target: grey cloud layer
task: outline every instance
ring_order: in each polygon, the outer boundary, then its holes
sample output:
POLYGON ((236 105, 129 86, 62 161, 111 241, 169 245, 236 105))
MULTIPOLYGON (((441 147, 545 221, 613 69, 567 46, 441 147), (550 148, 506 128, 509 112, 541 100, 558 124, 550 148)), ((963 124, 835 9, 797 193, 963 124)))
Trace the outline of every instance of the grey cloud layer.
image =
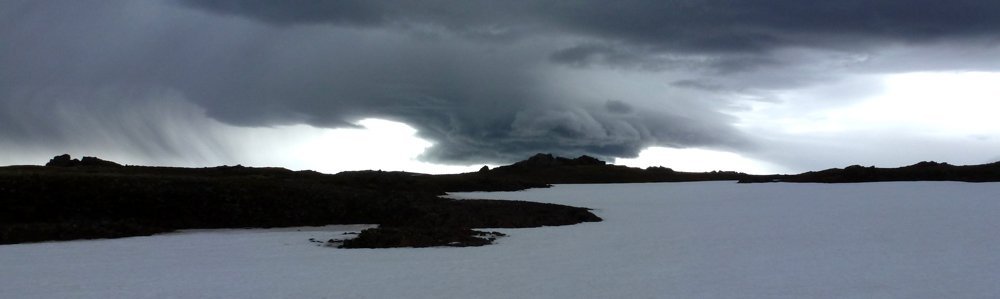
POLYGON ((242 15, 281 25, 317 23, 346 24, 358 26, 383 26, 391 24, 431 23, 454 29, 479 30, 492 27, 494 32, 560 31, 675 50, 733 52, 763 51, 782 46, 856 46, 857 42, 882 43, 888 41, 916 42, 942 39, 965 38, 985 38, 996 41, 997 34, 995 30, 1000 23, 1000 2, 976 0, 938 1, 925 0, 907 1, 879 0, 809 1, 787 0, 751 0, 583 1, 309 1, 279 2, 260 0, 183 0, 189 5, 227 14, 242 15))
MULTIPOLYGON (((754 143, 732 126, 734 119, 723 112, 734 103, 718 95, 735 90, 796 86, 828 77, 801 66, 814 64, 807 58, 787 56, 783 49, 804 48, 846 53, 893 43, 932 43, 962 40, 988 45, 997 41, 1000 22, 1000 5, 990 1, 569 1, 328 1, 187 0, 158 2, 106 1, 4 1, 0 7, 0 107, 0 136, 7 140, 54 144, 71 141, 63 127, 76 125, 50 115, 57 107, 92 107, 80 111, 93 119, 121 123, 115 115, 128 109, 93 109, 102 105, 125 107, 165 91, 203 108, 210 117, 231 124, 253 126, 300 123, 329 127, 347 126, 363 117, 379 117, 406 122, 437 144, 426 154, 430 160, 450 162, 508 162, 536 152, 627 157, 650 145, 750 148, 754 143), (568 69, 621 70, 654 76, 661 72, 685 73, 664 78, 663 87, 692 90, 669 98, 640 92, 617 95, 567 93, 560 90, 598 84, 599 79, 574 81, 551 77, 568 69)), ((157 146, 173 151, 184 151, 160 140, 162 131, 150 130, 148 134, 126 133, 127 138, 155 140, 141 143, 141 151, 157 146)))

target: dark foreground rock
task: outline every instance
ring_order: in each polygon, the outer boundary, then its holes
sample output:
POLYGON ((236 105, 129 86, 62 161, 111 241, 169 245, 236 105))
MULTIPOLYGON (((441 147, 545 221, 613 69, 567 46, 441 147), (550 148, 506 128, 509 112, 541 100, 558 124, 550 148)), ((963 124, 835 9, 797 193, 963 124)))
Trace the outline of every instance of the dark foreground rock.
POLYGON ((496 238, 506 235, 498 232, 483 232, 465 228, 445 227, 378 227, 364 230, 355 238, 342 241, 338 248, 383 248, 406 247, 436 247, 440 246, 459 247, 479 246, 490 245, 496 238))

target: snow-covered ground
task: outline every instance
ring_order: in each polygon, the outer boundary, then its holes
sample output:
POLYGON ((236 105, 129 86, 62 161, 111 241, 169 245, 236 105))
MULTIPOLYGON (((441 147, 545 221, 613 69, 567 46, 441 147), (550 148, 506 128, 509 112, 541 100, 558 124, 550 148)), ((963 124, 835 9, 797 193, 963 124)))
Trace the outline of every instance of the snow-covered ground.
POLYGON ((457 193, 455 197, 530 200, 590 207, 606 221, 563 227, 499 230, 511 234, 494 245, 476 248, 368 249, 351 250, 327 248, 308 240, 340 238, 343 230, 354 230, 358 227, 310 229, 197 231, 136 238, 0 246, 0 298, 530 298, 999 298, 1000 288, 1000 184, 940 183, 796 184, 737 184, 730 182, 586 185, 562 185, 549 189, 495 193, 457 193))

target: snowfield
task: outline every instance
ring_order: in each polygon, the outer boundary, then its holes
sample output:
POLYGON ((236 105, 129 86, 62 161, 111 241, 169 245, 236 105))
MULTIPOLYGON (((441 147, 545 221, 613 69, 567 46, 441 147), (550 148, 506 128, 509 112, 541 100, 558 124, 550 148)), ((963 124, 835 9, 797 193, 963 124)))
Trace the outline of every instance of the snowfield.
POLYGON ((737 184, 733 182, 567 185, 518 192, 456 193, 453 197, 527 200, 590 207, 606 221, 572 226, 497 230, 511 235, 495 245, 473 248, 375 249, 333 249, 308 241, 343 237, 343 231, 358 231, 360 226, 289 229, 195 231, 136 238, 0 246, 0 298, 999 298, 1000 288, 1000 183, 919 182, 846 184, 737 184))

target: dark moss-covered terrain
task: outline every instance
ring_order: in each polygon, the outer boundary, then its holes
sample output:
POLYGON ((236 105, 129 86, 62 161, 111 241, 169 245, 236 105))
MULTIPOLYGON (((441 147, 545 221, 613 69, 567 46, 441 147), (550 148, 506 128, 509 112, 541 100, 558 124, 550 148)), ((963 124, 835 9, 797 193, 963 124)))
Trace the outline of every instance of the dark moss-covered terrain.
MULTIPOLYGON (((381 224, 377 230, 407 228, 420 229, 437 228, 473 236, 469 228, 482 227, 514 228, 573 224, 602 220, 584 208, 530 202, 483 200, 455 200, 438 197, 450 189, 473 189, 480 184, 489 184, 493 189, 514 190, 536 186, 517 181, 482 182, 479 178, 443 177, 400 173, 364 172, 329 175, 308 171, 293 171, 277 168, 253 168, 238 166, 191 168, 124 166, 94 158, 79 160, 57 157, 46 166, 13 166, 0 168, 0 244, 61 240, 122 237, 154 234, 181 229, 309 226, 364 223, 381 224)), ((455 241, 443 240, 445 246, 455 241)))
POLYGON ((67 155, 56 156, 44 166, 22 166, 0 167, 0 244, 145 235, 181 229, 306 226, 365 223, 380 224, 379 228, 363 232, 357 242, 345 242, 344 247, 454 245, 479 245, 490 239, 477 236, 469 228, 482 227, 510 228, 573 224, 602 220, 584 208, 539 203, 491 200, 452 200, 439 197, 448 191, 507 191, 548 186, 557 183, 620 183, 742 179, 746 174, 732 172, 686 173, 659 167, 643 169, 612 165, 588 156, 572 159, 539 154, 519 163, 465 174, 431 175, 401 172, 357 171, 329 175, 311 171, 292 171, 280 168, 255 168, 236 166, 193 168, 127 166, 93 157, 74 159, 67 155), (442 238, 442 232, 461 234, 450 238, 442 238))

